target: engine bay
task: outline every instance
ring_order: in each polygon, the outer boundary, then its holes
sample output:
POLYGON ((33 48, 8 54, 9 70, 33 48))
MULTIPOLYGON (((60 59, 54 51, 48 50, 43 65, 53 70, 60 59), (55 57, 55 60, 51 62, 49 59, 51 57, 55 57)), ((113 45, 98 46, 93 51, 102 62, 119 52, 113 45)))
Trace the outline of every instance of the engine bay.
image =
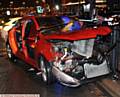
POLYGON ((53 47, 54 51, 58 54, 56 54, 57 56, 55 58, 54 65, 60 69, 62 71, 66 73, 72 75, 70 76, 75 76, 79 75, 79 78, 83 77, 84 72, 82 71, 84 71, 83 67, 84 69, 83 65, 86 58, 87 59, 91 57, 92 56, 92 52, 94 43, 94 39, 87 39, 89 40, 84 40, 72 41, 68 41, 56 40, 58 41, 54 40, 52 41, 53 45, 53 47))
POLYGON ((101 75, 104 73, 108 73, 109 71, 106 64, 107 64, 106 59, 104 62, 103 57, 100 53, 101 52, 97 52, 94 48, 95 39, 87 39, 89 40, 85 40, 69 41, 58 40, 54 40, 50 41, 53 43, 53 49, 56 54, 55 59, 53 63, 55 67, 56 67, 61 71, 70 76, 76 78, 80 80, 82 79, 94 77, 101 75), (94 69, 104 69, 102 70, 101 71, 97 76, 97 71, 93 70, 94 69), (95 52, 95 57, 93 53, 93 52, 95 52), (98 65, 98 61, 102 61, 99 63, 98 65))

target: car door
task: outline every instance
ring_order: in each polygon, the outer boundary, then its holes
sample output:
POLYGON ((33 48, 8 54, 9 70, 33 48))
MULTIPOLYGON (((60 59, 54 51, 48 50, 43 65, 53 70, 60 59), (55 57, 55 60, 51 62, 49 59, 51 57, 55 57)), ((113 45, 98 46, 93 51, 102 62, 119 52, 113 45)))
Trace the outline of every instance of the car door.
POLYGON ((21 45, 22 41, 21 39, 22 37, 22 28, 21 21, 23 20, 19 20, 14 27, 10 30, 8 34, 10 34, 8 36, 8 40, 11 47, 12 51, 14 54, 16 56, 21 59, 24 59, 23 50, 22 52, 23 48, 22 50, 22 43, 21 45))
POLYGON ((36 37, 36 33, 37 33, 36 27, 33 19, 26 19, 24 23, 24 24, 22 32, 22 45, 23 51, 25 58, 25 60, 29 63, 33 65, 34 63, 35 65, 35 53, 34 55, 36 45, 35 41, 36 37))

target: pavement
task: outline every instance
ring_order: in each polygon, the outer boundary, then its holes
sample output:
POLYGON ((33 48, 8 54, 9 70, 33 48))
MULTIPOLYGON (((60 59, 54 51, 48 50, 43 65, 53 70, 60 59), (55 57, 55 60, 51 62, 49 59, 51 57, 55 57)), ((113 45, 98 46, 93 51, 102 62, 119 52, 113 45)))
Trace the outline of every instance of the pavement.
POLYGON ((110 78, 105 78, 97 82, 97 83, 101 88, 102 89, 108 93, 109 94, 111 95, 109 96, 116 97, 120 97, 120 80, 114 80, 110 78))

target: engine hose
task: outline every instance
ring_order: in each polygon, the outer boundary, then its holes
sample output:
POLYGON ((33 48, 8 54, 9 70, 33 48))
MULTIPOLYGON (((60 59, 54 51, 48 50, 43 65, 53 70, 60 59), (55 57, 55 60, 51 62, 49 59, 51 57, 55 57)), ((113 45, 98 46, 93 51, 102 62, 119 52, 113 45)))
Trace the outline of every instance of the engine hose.
POLYGON ((67 55, 67 48, 64 48, 64 51, 65 53, 61 58, 62 61, 67 55))

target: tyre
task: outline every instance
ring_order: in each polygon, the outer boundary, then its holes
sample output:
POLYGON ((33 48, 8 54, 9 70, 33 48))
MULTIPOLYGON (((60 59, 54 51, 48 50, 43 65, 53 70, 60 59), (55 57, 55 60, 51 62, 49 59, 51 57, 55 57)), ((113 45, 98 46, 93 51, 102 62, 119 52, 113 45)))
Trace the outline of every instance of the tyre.
POLYGON ((52 67, 51 67, 49 62, 42 56, 40 56, 39 61, 39 65, 41 66, 39 66, 42 72, 41 74, 42 78, 42 79, 46 84, 50 84, 54 82, 54 78, 52 72, 52 67))
POLYGON ((16 58, 12 51, 12 50, 8 41, 6 43, 6 49, 8 57, 12 62, 16 62, 16 58))

